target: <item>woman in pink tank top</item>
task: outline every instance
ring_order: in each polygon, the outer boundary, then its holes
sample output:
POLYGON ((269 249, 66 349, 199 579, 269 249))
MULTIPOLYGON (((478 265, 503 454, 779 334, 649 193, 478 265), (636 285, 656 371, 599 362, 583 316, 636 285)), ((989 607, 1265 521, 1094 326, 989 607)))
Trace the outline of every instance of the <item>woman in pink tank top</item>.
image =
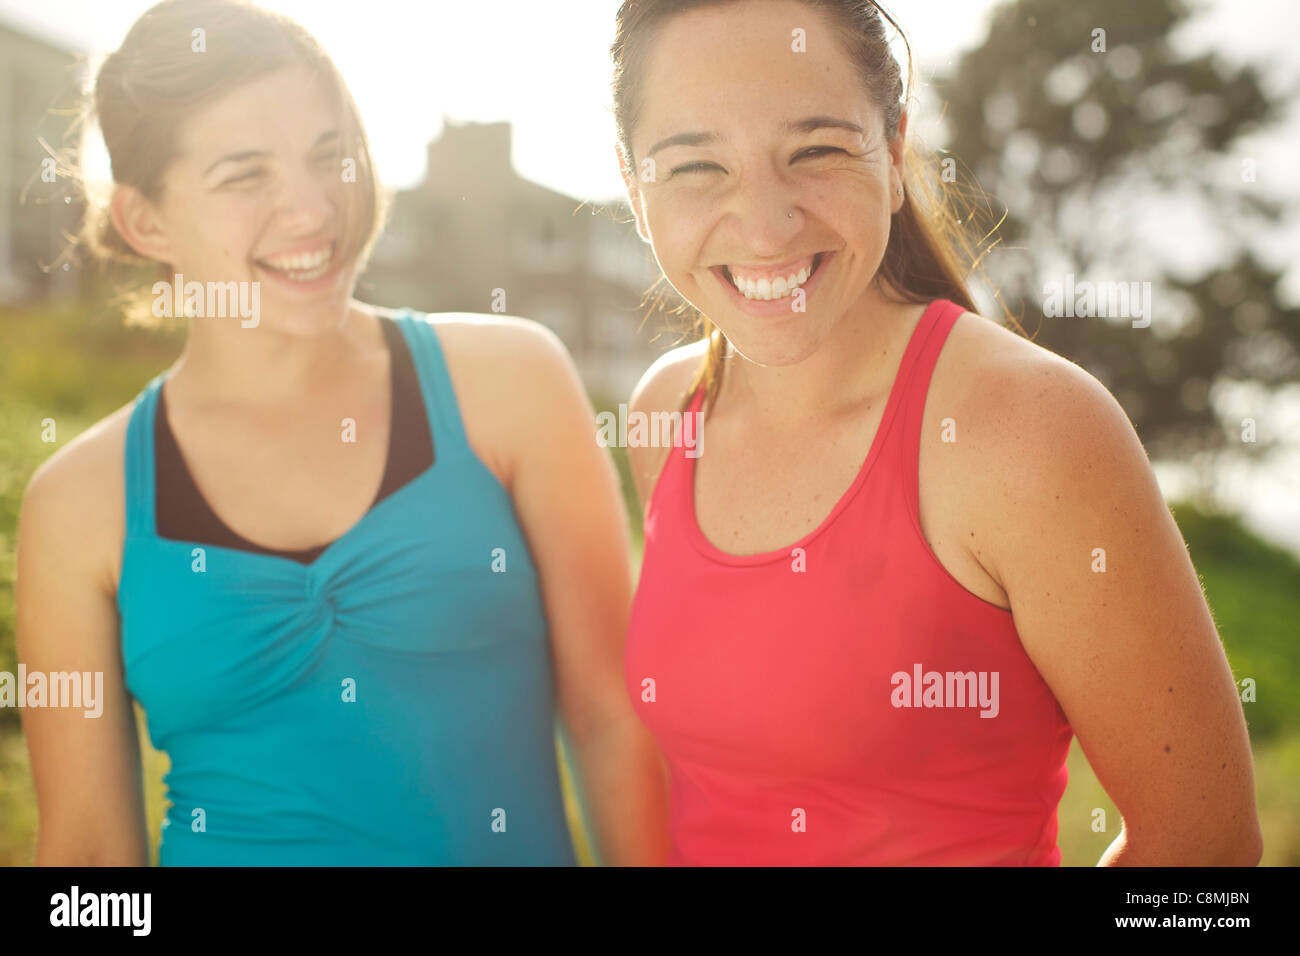
POLYGON ((700 312, 701 340, 664 355, 638 385, 629 414, 658 416, 628 449, 645 513, 645 550, 626 651, 626 688, 667 759, 673 864, 1058 865, 1057 806, 1067 782, 1066 755, 1075 734, 1124 820, 1102 864, 1256 864, 1261 853, 1249 745, 1236 687, 1187 552, 1130 423, 1111 395, 1085 371, 976 314, 950 241, 961 229, 931 196, 907 142, 902 79, 873 2, 646 0, 621 7, 614 46, 614 102, 623 171, 638 226, 673 288, 700 312))

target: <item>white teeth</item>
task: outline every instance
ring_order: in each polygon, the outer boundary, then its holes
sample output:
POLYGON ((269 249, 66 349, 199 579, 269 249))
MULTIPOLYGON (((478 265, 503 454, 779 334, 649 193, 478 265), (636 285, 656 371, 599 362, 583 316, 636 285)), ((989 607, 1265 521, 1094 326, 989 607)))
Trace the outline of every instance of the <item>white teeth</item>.
POLYGON ((804 267, 796 273, 792 273, 788 277, 771 280, 764 278, 756 280, 738 278, 732 275, 732 281, 735 286, 746 298, 767 301, 783 298, 805 283, 811 273, 811 267, 804 267))
POLYGON ((296 281, 309 281, 318 278, 326 273, 329 268, 328 263, 321 265, 315 269, 303 271, 292 271, 288 273, 289 277, 296 281))
POLYGON ((328 272, 336 246, 332 243, 316 252, 308 254, 298 254, 258 260, 262 265, 284 274, 293 281, 310 281, 320 277, 328 272))

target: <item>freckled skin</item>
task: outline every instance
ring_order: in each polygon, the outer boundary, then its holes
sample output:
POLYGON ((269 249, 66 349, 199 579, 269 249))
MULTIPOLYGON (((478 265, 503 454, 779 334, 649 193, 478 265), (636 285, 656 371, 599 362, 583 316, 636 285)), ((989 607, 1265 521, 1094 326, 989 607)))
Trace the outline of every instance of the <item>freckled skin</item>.
POLYGON ((783 547, 814 528, 826 515, 809 505, 838 500, 856 476, 877 425, 907 337, 924 307, 887 301, 874 279, 888 242, 892 215, 900 206, 902 139, 886 140, 882 114, 867 97, 831 25, 798 2, 757 2, 694 10, 664 23, 642 67, 642 112, 629 138, 637 164, 658 142, 688 131, 714 134, 709 144, 667 146, 654 154, 655 181, 628 180, 640 235, 649 241, 669 283, 722 329, 731 350, 722 391, 707 417, 710 453, 696 464, 697 511, 704 535, 746 553, 783 547), (742 311, 712 266, 784 263, 820 252, 834 253, 818 269, 806 310, 758 318, 742 311), (783 124, 826 115, 858 125, 860 132, 833 127, 791 133, 783 124), (791 23, 808 30, 809 56, 788 53, 791 23))

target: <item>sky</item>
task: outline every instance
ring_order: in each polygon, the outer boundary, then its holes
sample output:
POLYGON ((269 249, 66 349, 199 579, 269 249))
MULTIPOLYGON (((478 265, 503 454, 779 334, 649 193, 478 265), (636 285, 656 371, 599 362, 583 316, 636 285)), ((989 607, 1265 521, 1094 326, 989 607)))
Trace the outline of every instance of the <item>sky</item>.
MULTIPOLYGON (((510 119, 514 129, 514 165, 521 175, 583 199, 608 199, 623 192, 614 151, 615 136, 609 97, 610 54, 618 0, 563 0, 562 4, 532 0, 478 0, 472 3, 412 3, 401 0, 367 0, 361 24, 356 5, 303 0, 262 0, 262 5, 289 14, 309 29, 332 55, 357 99, 384 182, 397 187, 411 186, 423 173, 424 145, 440 131, 444 115, 458 122, 510 119)), ((0 0, 0 18, 92 52, 116 48, 134 19, 151 4, 134 0, 44 0, 35 10, 29 0, 0 0)), ((962 47, 981 37, 992 0, 935 3, 914 24, 899 20, 913 35, 914 48, 940 66, 962 47), (942 16, 929 15, 935 5, 943 8, 942 16)))
MULTIPOLYGON (((609 92, 611 43, 618 0, 479 0, 469 3, 368 0, 360 18, 357 5, 304 0, 261 0, 262 5, 286 13, 303 23, 331 53, 357 99, 383 180, 396 188, 411 186, 422 177, 426 143, 440 133, 444 115, 457 122, 510 120, 514 131, 514 166, 521 175, 581 199, 609 199, 623 192, 614 152, 615 138, 609 92)), ((1195 0, 1206 9, 1184 32, 1188 49, 1213 49, 1265 67, 1277 75, 1300 79, 1300 67, 1287 46, 1300 33, 1300 4, 1292 0, 1195 0)), ((920 71, 918 94, 924 111, 934 107, 927 93, 927 78, 950 69, 962 51, 978 44, 987 33, 989 16, 999 0, 894 0, 888 6, 908 34, 920 71)), ((135 18, 152 4, 133 0, 0 0, 0 18, 95 55, 116 48, 135 18)), ((1300 112, 1293 113, 1287 152, 1300 134, 1300 112)), ((933 126, 923 120, 913 127, 931 142, 933 126)), ((1261 163, 1261 170, 1293 167, 1289 162, 1261 163)))
MULTIPOLYGON (((440 131, 444 115, 460 122, 510 119, 514 128, 514 165, 521 175, 582 199, 606 199, 620 194, 609 91, 611 43, 618 0, 479 0, 469 3, 370 0, 362 6, 305 0, 262 0, 262 4, 303 22, 333 56, 358 101, 384 182, 397 187, 411 186, 423 173, 424 145, 440 131)), ((151 5, 137 0, 0 0, 0 18, 93 53, 115 49, 136 17, 151 5)), ((997 0, 895 0, 889 8, 909 35, 922 75, 918 90, 924 104, 926 78, 953 65, 956 55, 982 40, 997 0)), ((1205 0, 1209 10, 1188 38, 1257 62, 1286 54, 1286 37, 1300 36, 1300 5, 1291 0, 1205 0)))
MULTIPOLYGON (((330 52, 352 90, 365 121, 382 179, 395 188, 412 186, 422 177, 426 143, 440 133, 444 116, 458 122, 509 120, 513 126, 513 163, 518 174, 583 200, 606 200, 621 195, 609 92, 611 43, 618 0, 475 0, 471 3, 369 0, 362 6, 312 0, 261 0, 262 4, 300 20, 330 52)), ((1291 49, 1300 31, 1300 4, 1294 0, 1194 0, 1202 10, 1174 40, 1190 52, 1212 51, 1259 67, 1266 85, 1276 92, 1300 82, 1300 62, 1291 49)), ((887 0, 886 5, 907 33, 920 70, 917 94, 923 110, 913 126, 930 145, 939 145, 927 79, 950 70, 961 52, 983 41, 996 0, 887 0)), ((135 0, 0 0, 0 20, 94 55, 116 48, 134 19, 152 4, 135 0)), ((1300 453, 1296 451, 1287 466, 1268 473, 1223 471, 1225 494, 1243 508, 1252 527, 1300 552, 1300 453)), ((1300 144, 1300 103, 1294 102, 1282 128, 1244 146, 1259 162, 1260 183, 1282 198, 1300 199, 1294 180, 1296 144, 1300 144)), ((1279 264, 1300 262, 1300 223, 1291 222, 1269 237, 1265 257, 1279 264)), ((1156 469, 1167 496, 1183 481, 1177 467, 1156 469)), ((1300 399, 1288 405, 1284 425, 1292 435, 1300 433, 1300 399)), ((1179 235, 1179 246, 1193 247, 1188 234, 1172 219, 1159 229, 1162 235, 1179 235)), ((107 161, 91 155, 88 173, 106 175, 107 161)), ((1300 281, 1289 282, 1292 297, 1300 302, 1300 281)), ((1290 279, 1300 280, 1300 268, 1292 268, 1290 279)))

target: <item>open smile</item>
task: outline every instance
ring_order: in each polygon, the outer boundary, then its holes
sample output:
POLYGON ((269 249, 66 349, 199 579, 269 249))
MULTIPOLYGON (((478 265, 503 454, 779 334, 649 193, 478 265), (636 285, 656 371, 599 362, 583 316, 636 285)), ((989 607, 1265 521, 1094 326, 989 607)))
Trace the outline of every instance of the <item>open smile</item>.
POLYGON ((825 251, 771 267, 754 267, 728 264, 711 267, 712 271, 741 310, 751 315, 768 316, 791 312, 797 300, 802 307, 817 285, 825 264, 835 256, 834 252, 825 251), (802 290, 803 296, 796 297, 797 290, 802 290))
POLYGON ((258 266, 280 278, 296 283, 309 283, 324 277, 334 267, 337 244, 334 240, 313 250, 273 256, 254 260, 258 266))

